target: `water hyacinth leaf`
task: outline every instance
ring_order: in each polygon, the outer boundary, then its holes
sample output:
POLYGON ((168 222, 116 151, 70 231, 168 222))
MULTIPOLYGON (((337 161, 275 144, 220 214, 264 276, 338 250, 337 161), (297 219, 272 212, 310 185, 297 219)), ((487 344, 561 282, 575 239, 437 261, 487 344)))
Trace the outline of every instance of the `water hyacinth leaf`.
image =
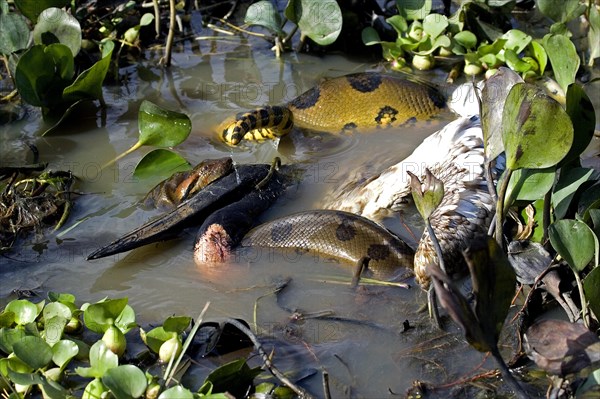
POLYGON ((27 47, 29 40, 30 32, 26 20, 22 15, 15 13, 0 13, 0 54, 7 56, 12 53, 27 47))
POLYGON ((46 95, 50 90, 52 83, 56 76, 55 74, 54 61, 51 55, 46 53, 44 45, 35 45, 28 50, 20 57, 15 70, 15 83, 21 97, 25 102, 35 106, 46 106, 46 95))
POLYGON ((588 43, 590 47, 590 58, 588 63, 589 67, 594 65, 594 60, 600 56, 600 11, 595 7, 591 7, 589 10, 589 14, 590 28, 588 32, 588 43))
POLYGON ((44 44, 43 35, 48 32, 55 36, 61 44, 66 45, 71 51, 74 57, 77 55, 81 47, 82 37, 80 24, 75 17, 63 10, 55 7, 51 7, 44 10, 39 16, 38 21, 33 30, 33 38, 35 44, 44 44))
POLYGON ((108 391, 108 389, 102 382, 100 378, 96 378, 88 383, 86 387, 82 396, 82 399, 95 399, 104 397, 108 391))
POLYGON ((106 374, 102 377, 102 381, 105 386, 110 389, 113 395, 117 398, 137 398, 143 395, 147 386, 147 381, 144 372, 134 365, 122 365, 115 368, 109 369, 106 374))
POLYGON ((513 70, 517 72, 522 73, 529 71, 532 67, 532 65, 524 61, 520 58, 518 56, 513 50, 508 49, 504 51, 504 58, 507 65, 513 70))
MULTIPOLYGON (((600 181, 588 188, 582 193, 577 205, 577 212, 578 214, 584 222, 588 222, 594 213, 600 212, 600 181)), ((599 237, 598 230, 597 231, 598 225, 594 224, 593 229, 599 237)), ((593 218, 592 221, 596 221, 593 218)))
POLYGON ((516 275, 505 254, 493 238, 488 236, 487 240, 474 244, 463 252, 466 261, 470 271, 474 294, 476 299, 475 313, 485 338, 492 348, 496 345, 516 289, 516 275))
POLYGON ((497 73, 487 80, 481 94, 481 120, 484 138, 485 148, 485 153, 488 159, 493 160, 504 151, 504 146, 502 140, 502 124, 503 112, 508 94, 513 86, 518 83, 522 83, 523 79, 513 71, 505 67, 500 67, 497 73))
POLYGON ((436 50, 441 47, 445 47, 446 48, 451 46, 451 40, 446 36, 440 36, 432 40, 429 36, 424 42, 419 44, 419 51, 415 51, 415 54, 422 55, 428 55, 432 53, 436 50))
POLYGON ((378 33, 374 28, 370 27, 366 27, 361 31, 361 36, 362 40, 365 45, 369 46, 381 43, 381 41, 380 37, 378 33))
POLYGON ((597 317, 600 317, 600 267, 595 267, 585 278, 583 281, 583 286, 585 297, 589 304, 589 307, 597 317))
POLYGON ((398 9, 400 15, 409 20, 421 20, 431 13, 432 5, 432 0, 396 0, 396 5, 398 9))
POLYGON ((116 319, 114 324, 125 334, 137 325, 135 319, 135 312, 130 305, 126 305, 123 310, 116 319))
POLYGON ((15 316, 14 312, 5 310, 0 313, 0 327, 12 327, 15 321, 15 316))
MULTIPOLYGON (((539 169, 521 169, 512 173, 507 192, 506 197, 516 200, 533 201, 542 198, 552 187, 554 183, 556 172, 556 167, 549 167, 551 168, 539 169)), ((507 207, 509 201, 507 201, 507 207)))
POLYGON ((38 17, 44 10, 52 7, 59 8, 65 7, 69 4, 69 0, 14 0, 14 3, 21 13, 34 23, 37 22, 38 17))
POLYGON ((575 194, 580 187, 592 177, 594 170, 587 168, 572 168, 561 173, 560 177, 553 191, 551 200, 554 208, 555 219, 561 219, 566 215, 572 200, 575 194))
POLYGON ((585 223, 576 220, 564 219, 556 222, 549 226, 548 232, 551 243, 554 248, 560 255, 571 267, 576 272, 580 272, 591 262, 594 257, 596 249, 596 242, 595 235, 585 223))
POLYGON ((111 299, 93 304, 89 305, 84 312, 84 322, 87 328, 98 333, 104 333, 114 322, 119 316, 127 304, 128 300, 127 298, 122 298, 118 299, 111 299))
POLYGON ((444 32, 448 25, 448 21, 446 16, 439 14, 429 14, 424 18, 423 23, 423 29, 430 37, 434 39, 441 35, 444 32))
POLYGON ((284 33, 281 28, 282 24, 281 18, 279 13, 270 0, 263 0, 252 4, 248 8, 245 15, 244 22, 249 25, 256 25, 261 26, 279 35, 283 35, 284 33))
POLYGON ((180 385, 177 385, 164 391, 159 395, 158 399, 194 399, 194 394, 188 389, 180 385))
POLYGON ((552 99, 536 86, 524 83, 517 83, 511 89, 507 97, 503 113, 502 123, 503 127, 503 142, 506 153, 506 166, 513 170, 524 168, 536 169, 549 167, 555 165, 566 155, 570 148, 573 140, 573 126, 568 116, 559 103, 552 99))
POLYGON ((506 40, 504 47, 507 50, 512 50, 516 54, 520 53, 528 46, 532 39, 532 37, 521 31, 516 29, 511 29, 501 37, 506 40))
POLYGON ((47 343, 52 346, 56 343, 62 338, 65 327, 70 320, 59 315, 57 315, 50 318, 45 318, 45 322, 44 337, 47 343))
POLYGON ((28 386, 42 384, 44 381, 43 377, 37 373, 28 373, 16 372, 9 368, 8 371, 8 376, 11 381, 16 384, 24 386, 28 386))
POLYGON ((551 374, 562 376, 576 373, 600 360, 600 341, 597 336, 580 323, 572 323, 562 320, 553 320, 549 319, 537 322, 528 328, 524 336, 524 348, 528 357, 534 361, 539 367, 551 374))
POLYGON ((252 383, 252 382, 261 372, 260 367, 250 368, 247 364, 245 359, 239 359, 225 364, 212 371, 207 377, 206 380, 211 382, 213 386, 213 391, 218 392, 223 392, 227 391, 231 393, 236 397, 243 396, 244 393, 252 383), (241 391, 241 395, 235 393, 241 391))
POLYGON ((64 339, 59 341, 52 346, 52 360, 56 365, 62 369, 68 364, 70 360, 76 356, 79 352, 79 348, 76 343, 68 339, 64 339))
POLYGON ((4 328, 0 328, 0 350, 1 350, 8 355, 13 351, 13 347, 14 343, 18 342, 25 336, 25 332, 21 329, 15 329, 3 327, 4 328))
POLYGON ((37 370, 49 364, 52 359, 52 349, 42 338, 34 336, 25 336, 20 341, 13 343, 13 350, 16 356, 33 369, 37 370))
POLYGON ((288 19, 297 24, 300 29, 303 36, 307 36, 319 45, 327 45, 333 43, 337 38, 341 32, 343 20, 341 10, 338 4, 335 0, 290 0, 285 9, 285 15, 288 19))
POLYGON ((146 333, 144 330, 140 329, 141 336, 145 344, 154 352, 158 354, 160 350, 161 345, 168 340, 177 335, 177 333, 170 331, 165 331, 162 325, 153 329, 146 333))
POLYGON ((547 66, 548 58, 546 51, 541 43, 537 40, 533 40, 529 45, 529 50, 534 57, 537 61, 539 65, 539 74, 542 76, 547 66))
POLYGON ((175 332, 179 334, 183 333, 188 327, 192 319, 187 316, 172 316, 167 318, 163 324, 164 330, 168 332, 175 332))
POLYGON ((595 233, 599 238, 600 236, 600 209, 590 209, 589 212, 590 218, 592 221, 593 225, 593 229, 595 233))
POLYGON ((586 9, 585 5, 578 0, 536 0, 537 6, 541 13, 556 22, 565 23, 581 15, 586 9))
POLYGON ((187 115, 178 112, 167 110, 149 101, 145 100, 141 104, 138 116, 138 123, 140 135, 139 142, 142 145, 150 145, 160 147, 170 147, 175 146, 183 142, 188 136, 191 131, 191 121, 187 115))
POLYGON ((76 298, 73 294, 65 293, 59 293, 51 291, 49 292, 48 293, 48 297, 50 301, 55 302, 60 302, 64 304, 71 303, 69 304, 74 304, 76 299, 76 298))
POLYGON ((404 18, 400 15, 394 15, 394 16, 387 18, 386 21, 388 23, 395 29, 398 34, 399 35, 404 34, 403 33, 408 31, 409 28, 406 19, 404 18))
POLYGON ((189 170, 192 166, 182 156, 172 151, 164 149, 155 149, 144 156, 136 166, 133 174, 134 178, 141 179, 145 179, 162 180, 170 176, 176 172, 189 170))
POLYGON ((78 367, 75 369, 75 373, 82 377, 99 378, 106 374, 107 371, 118 366, 118 356, 111 351, 102 340, 98 340, 90 349, 89 354, 90 367, 78 367))
POLYGON ((477 37, 471 32, 466 30, 460 32, 456 34, 453 38, 456 42, 462 46, 467 49, 472 49, 476 46, 477 42, 477 37))
POLYGON ((574 137, 572 146, 569 152, 561 162, 565 163, 578 158, 587 147, 593 138, 596 121, 596 116, 593 104, 583 89, 579 84, 574 83, 569 85, 566 94, 566 113, 570 116, 574 129, 574 137))
POLYGON ((94 100, 103 99, 102 88, 102 84, 106 76, 110 64, 112 49, 114 46, 112 40, 108 46, 110 50, 107 52, 103 52, 103 58, 98 61, 88 69, 79 74, 73 83, 65 88, 63 92, 63 99, 66 101, 72 102, 84 99, 94 100))
POLYGON ((72 317, 71 309, 67 306, 59 302, 51 302, 45 306, 42 312, 44 319, 49 319, 53 317, 58 316, 62 317, 68 320, 72 317))
POLYGON ((37 306, 31 302, 27 300, 21 300, 17 299, 10 302, 5 306, 5 311, 10 311, 14 313, 14 317, 15 323, 22 326, 34 322, 39 312, 37 306))
POLYGON ((544 37, 544 47, 549 57, 556 80, 566 94, 569 85, 575 81, 575 77, 580 64, 580 59, 574 44, 568 37, 561 35, 555 35, 549 34, 544 37))

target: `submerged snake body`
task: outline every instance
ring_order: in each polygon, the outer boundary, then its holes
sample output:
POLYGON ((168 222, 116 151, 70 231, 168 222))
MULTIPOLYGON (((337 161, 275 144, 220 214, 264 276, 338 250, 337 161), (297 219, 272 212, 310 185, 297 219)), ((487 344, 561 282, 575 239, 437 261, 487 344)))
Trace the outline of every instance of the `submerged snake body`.
POLYGON ((283 106, 270 106, 239 114, 234 122, 226 124, 222 132, 222 138, 227 144, 237 145, 242 139, 255 140, 272 138, 286 134, 292 129, 293 125, 303 129, 333 133, 357 130, 362 131, 384 127, 401 125, 411 120, 426 120, 439 113, 445 105, 443 98, 436 90, 428 86, 407 80, 378 73, 357 73, 327 80, 307 91, 283 106))
POLYGON ((368 268, 376 278, 389 279, 405 275, 412 266, 414 251, 398 238, 383 227, 363 217, 348 212, 329 210, 313 210, 294 214, 262 224, 249 232, 242 241, 242 246, 253 246, 277 248, 292 248, 311 251, 324 256, 355 264, 363 257, 369 257, 368 268))

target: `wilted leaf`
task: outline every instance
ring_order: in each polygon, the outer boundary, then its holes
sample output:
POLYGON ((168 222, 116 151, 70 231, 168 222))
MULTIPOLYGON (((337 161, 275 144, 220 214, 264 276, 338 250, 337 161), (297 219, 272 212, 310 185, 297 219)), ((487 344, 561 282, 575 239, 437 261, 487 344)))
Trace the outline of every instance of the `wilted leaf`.
POLYGON ((537 169, 550 167, 556 164, 566 155, 570 148, 573 140, 573 127, 569 117, 559 103, 552 99, 536 86, 524 83, 518 83, 513 86, 508 95, 503 113, 503 141, 506 154, 506 167, 512 170, 523 168, 537 169))
POLYGON ((182 113, 177 112, 164 109, 149 101, 145 100, 141 104, 138 116, 138 122, 140 134, 139 141, 141 145, 150 145, 160 147, 170 147, 175 146, 183 142, 188 136, 191 131, 191 122, 188 116, 182 113))
POLYGON ((145 179, 162 180, 172 175, 173 173, 190 169, 190 164, 180 155, 172 151, 164 149, 157 149, 150 152, 143 157, 136 166, 133 176, 139 179, 145 179))
POLYGON ((527 354, 537 365, 549 373, 562 376, 576 373, 600 361, 600 341, 596 335, 588 330, 583 324, 572 323, 561 320, 542 320, 530 326, 524 335, 524 347, 527 354))
POLYGON ((576 273, 582 271, 590 262, 594 257, 596 245, 595 235, 585 223, 579 221, 567 219, 563 219, 556 222, 549 226, 548 232, 551 243, 554 248, 576 273))
POLYGON ((284 33, 281 28, 282 22, 279 13, 271 1, 267 0, 263 0, 252 4, 247 9, 244 22, 249 25, 258 25, 266 28, 272 32, 282 36, 284 33))
POLYGON ((412 196, 418 211, 424 220, 429 218, 430 216, 440 204, 444 195, 444 186, 442 181, 434 176, 429 169, 426 169, 426 175, 422 184, 416 175, 409 171, 407 172, 410 176, 411 190, 412 196))
POLYGON ((338 4, 335 0, 290 0, 287 5, 285 11, 285 15, 288 19, 297 24, 300 29, 302 34, 308 37, 320 45, 327 45, 333 43, 337 38, 341 32, 343 20, 341 10, 338 4))
POLYGON ((535 281, 551 264, 552 258, 546 249, 539 243, 523 240, 510 242, 508 248, 508 258, 512 267, 516 273, 517 280, 522 284, 532 285, 535 281))

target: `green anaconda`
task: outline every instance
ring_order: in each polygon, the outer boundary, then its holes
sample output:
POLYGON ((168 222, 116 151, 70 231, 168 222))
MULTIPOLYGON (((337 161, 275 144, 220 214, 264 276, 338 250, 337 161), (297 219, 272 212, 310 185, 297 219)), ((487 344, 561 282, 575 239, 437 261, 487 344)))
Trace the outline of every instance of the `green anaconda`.
POLYGON ((348 75, 329 79, 310 89, 286 104, 279 106, 269 106, 238 114, 234 122, 228 121, 224 122, 219 129, 221 137, 226 144, 237 145, 242 139, 251 140, 259 140, 272 138, 288 134, 294 125, 302 129, 333 133, 348 131, 365 131, 377 128, 401 125, 413 119, 420 120, 428 119, 437 114, 445 107, 445 100, 433 87, 400 78, 373 72, 348 75))

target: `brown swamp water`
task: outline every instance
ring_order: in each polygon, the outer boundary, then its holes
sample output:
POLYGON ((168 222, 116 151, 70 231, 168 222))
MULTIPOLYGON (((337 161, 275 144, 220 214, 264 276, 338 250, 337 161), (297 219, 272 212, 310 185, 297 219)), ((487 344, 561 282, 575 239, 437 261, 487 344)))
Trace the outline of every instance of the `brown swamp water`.
MULTIPOLYGON (((391 392, 404 393, 416 379, 442 384, 495 367, 486 357, 467 346, 457 328, 450 323, 447 333, 437 330, 423 313, 416 312, 425 302, 425 294, 413 285, 411 289, 362 287, 355 292, 348 287, 350 268, 307 254, 302 255, 265 250, 242 254, 233 263, 211 268, 199 268, 193 263, 191 251, 195 234, 192 230, 182 233, 182 238, 95 261, 85 261, 88 254, 157 215, 139 208, 139 200, 157 182, 135 181, 131 175, 136 164, 149 148, 132 154, 113 167, 101 170, 101 166, 137 141, 137 109, 144 98, 191 116, 194 130, 188 140, 175 149, 194 164, 206 158, 232 156, 237 163, 270 163, 274 156, 281 156, 285 163, 302 163, 307 170, 301 183, 292 189, 263 219, 317 207, 326 188, 340 184, 347 172, 359 168, 378 170, 407 156, 425 137, 441 126, 442 121, 364 136, 320 137, 298 135, 295 140, 285 139, 278 146, 268 142, 248 150, 231 150, 215 140, 211 128, 229 115, 264 104, 290 100, 323 78, 374 68, 339 56, 318 57, 286 53, 280 61, 273 57, 266 42, 250 42, 237 38, 224 38, 185 44, 168 71, 155 66, 160 54, 148 54, 149 60, 127 70, 124 83, 104 89, 108 109, 105 123, 100 117, 84 119, 48 137, 39 136, 43 128, 38 110, 30 109, 23 121, 1 127, 3 162, 18 163, 29 157, 24 142, 37 145, 43 162, 53 169, 71 170, 80 179, 77 190, 83 192, 66 227, 57 234, 49 232, 43 237, 31 237, 0 260, 0 297, 5 298, 15 289, 33 289, 74 293, 79 302, 96 301, 106 297, 128 297, 141 324, 158 323, 173 314, 196 316, 207 301, 211 301, 206 319, 233 317, 245 319, 268 339, 267 351, 275 338, 274 362, 281 370, 312 374, 302 384, 321 397, 321 369, 329 373, 333 397, 388 397, 391 392), (336 318, 292 321, 292 310, 307 314, 329 310, 336 318), (290 284, 277 298, 270 294, 279 283, 289 278, 290 284), (402 333, 405 319, 414 327, 402 333)), ((415 227, 413 234, 418 238, 421 232, 415 227)))

